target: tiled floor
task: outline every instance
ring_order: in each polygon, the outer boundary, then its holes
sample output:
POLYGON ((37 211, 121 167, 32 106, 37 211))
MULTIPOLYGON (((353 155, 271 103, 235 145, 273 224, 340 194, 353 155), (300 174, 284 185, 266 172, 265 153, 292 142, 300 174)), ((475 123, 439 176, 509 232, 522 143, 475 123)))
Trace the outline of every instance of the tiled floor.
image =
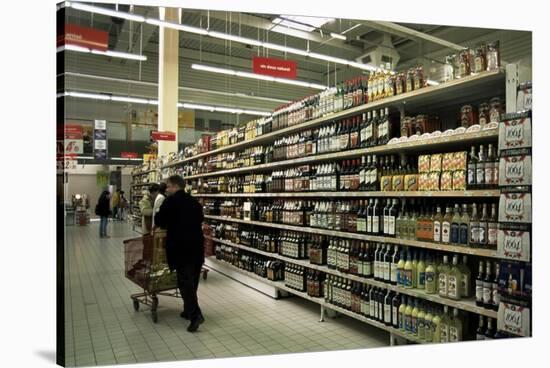
POLYGON ((152 323, 150 312, 144 307, 135 313, 129 295, 141 290, 124 277, 123 252, 123 239, 137 236, 126 222, 109 223, 110 239, 99 239, 97 222, 84 227, 70 226, 66 227, 66 280, 65 293, 66 315, 66 354, 68 366, 77 366, 225 357, 349 349, 387 346, 390 340, 387 333, 344 316, 319 322, 319 306, 297 297, 275 300, 216 272, 210 272, 206 281, 201 281, 199 288, 199 299, 206 321, 195 334, 186 332, 187 322, 179 317, 182 305, 180 298, 160 297, 159 318, 158 323, 152 323))

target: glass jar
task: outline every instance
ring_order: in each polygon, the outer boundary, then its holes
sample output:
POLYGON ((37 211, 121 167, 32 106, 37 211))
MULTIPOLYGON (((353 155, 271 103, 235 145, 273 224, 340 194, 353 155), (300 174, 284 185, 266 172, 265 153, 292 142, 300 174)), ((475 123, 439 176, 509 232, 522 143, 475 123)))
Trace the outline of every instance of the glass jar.
POLYGON ((406 92, 410 92, 413 91, 414 87, 414 78, 415 70, 412 68, 407 71, 406 82, 406 92))
POLYGON ((471 60, 470 49, 468 48, 464 48, 459 54, 459 73, 460 77, 465 77, 471 74, 471 60))
POLYGON ((422 88, 424 85, 424 73, 423 68, 424 67, 421 66, 417 67, 414 76, 414 90, 416 90, 422 88))
POLYGON ((405 77, 404 73, 399 73, 396 77, 395 86, 396 96, 405 92, 405 77))
POLYGON ((461 126, 465 128, 467 128, 475 124, 476 124, 477 120, 475 116, 474 115, 474 110, 472 106, 470 105, 464 105, 461 109, 461 126))
POLYGON ((489 121, 490 123, 495 122, 500 122, 501 115, 503 112, 503 107, 501 101, 499 97, 495 97, 491 99, 489 103, 490 107, 489 114, 489 121))
POLYGON ((489 123, 490 117, 489 113, 490 109, 489 104, 485 103, 483 103, 479 105, 478 110, 478 118, 479 124, 482 128, 487 124, 489 123))
POLYGON ((427 132, 428 124, 428 119, 429 119, 428 115, 424 115, 422 114, 416 117, 415 122, 415 134, 417 135, 421 135, 427 132))
POLYGON ((411 134, 411 126, 414 120, 413 118, 409 117, 405 117, 402 122, 401 127, 401 137, 409 137, 411 134))
POLYGON ((476 48, 474 60, 474 71, 475 73, 479 73, 486 70, 487 66, 486 65, 486 49, 485 45, 481 45, 476 48))
POLYGON ((499 41, 496 41, 496 42, 488 44, 487 49, 486 59, 487 67, 487 71, 494 71, 499 69, 500 67, 500 58, 499 45, 499 41))

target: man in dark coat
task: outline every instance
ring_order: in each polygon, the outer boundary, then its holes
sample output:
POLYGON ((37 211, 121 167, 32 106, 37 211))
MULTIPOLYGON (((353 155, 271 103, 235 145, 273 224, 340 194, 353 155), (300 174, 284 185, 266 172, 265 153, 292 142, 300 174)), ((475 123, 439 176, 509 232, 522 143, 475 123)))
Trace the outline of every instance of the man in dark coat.
POLYGON ((200 324, 204 322, 204 318, 198 304, 197 293, 201 270, 204 260, 204 237, 202 232, 203 212, 202 207, 198 201, 184 191, 184 181, 182 177, 175 175, 168 178, 166 191, 168 195, 162 204, 154 219, 156 226, 166 229, 166 254, 168 265, 171 270, 176 270, 177 274, 178 286, 182 295, 185 308, 180 317, 189 319, 191 322, 187 330, 193 332, 197 330, 200 324))

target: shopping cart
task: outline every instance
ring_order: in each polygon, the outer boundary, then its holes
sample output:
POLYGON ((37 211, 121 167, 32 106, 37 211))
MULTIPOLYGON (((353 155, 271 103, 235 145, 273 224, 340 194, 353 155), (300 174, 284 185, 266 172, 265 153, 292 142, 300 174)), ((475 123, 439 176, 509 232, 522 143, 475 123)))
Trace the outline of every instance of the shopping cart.
MULTIPOLYGON (((143 292, 130 295, 133 302, 134 309, 138 311, 141 303, 151 308, 152 319, 155 324, 158 320, 157 308, 158 310, 158 296, 180 297, 177 285, 177 281, 176 272, 171 272, 167 264, 165 250, 165 245, 166 233, 163 231, 156 231, 154 236, 150 235, 124 240, 125 268, 125 276, 130 280, 143 289, 143 292)), ((203 268, 202 272, 203 280, 207 278, 208 269, 203 268)))

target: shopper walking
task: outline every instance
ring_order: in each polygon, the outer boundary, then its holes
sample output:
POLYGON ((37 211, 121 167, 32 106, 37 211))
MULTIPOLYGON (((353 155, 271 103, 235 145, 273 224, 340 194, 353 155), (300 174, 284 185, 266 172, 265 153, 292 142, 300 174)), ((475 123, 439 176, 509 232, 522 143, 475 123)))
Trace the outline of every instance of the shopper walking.
POLYGON ((148 190, 141 199, 139 203, 140 212, 142 216, 142 235, 147 235, 151 233, 153 214, 153 207, 155 199, 159 189, 159 184, 154 183, 149 186, 148 190))
POLYGON ((113 211, 112 210, 113 215, 113 219, 118 219, 118 211, 120 203, 120 189, 117 189, 113 195, 112 194, 111 204, 113 211))
POLYGON ((110 195, 109 191, 105 190, 101 194, 95 209, 95 214, 100 217, 100 228, 99 230, 100 234, 100 238, 110 238, 107 235, 107 226, 111 212, 110 205, 110 195))
POLYGON ((167 183, 167 190, 168 196, 162 204, 159 211, 155 216, 155 225, 167 230, 166 249, 167 261, 170 269, 176 271, 178 286, 182 295, 184 306, 181 317, 191 320, 187 330, 192 333, 197 330, 200 324, 205 321, 198 303, 197 293, 201 270, 204 260, 204 237, 202 232, 203 210, 198 201, 184 191, 184 181, 182 177, 175 175, 168 178, 167 183))
POLYGON ((120 196, 118 210, 118 219, 122 221, 125 217, 125 214, 128 204, 127 200, 124 195, 125 192, 121 190, 120 192, 120 196))

